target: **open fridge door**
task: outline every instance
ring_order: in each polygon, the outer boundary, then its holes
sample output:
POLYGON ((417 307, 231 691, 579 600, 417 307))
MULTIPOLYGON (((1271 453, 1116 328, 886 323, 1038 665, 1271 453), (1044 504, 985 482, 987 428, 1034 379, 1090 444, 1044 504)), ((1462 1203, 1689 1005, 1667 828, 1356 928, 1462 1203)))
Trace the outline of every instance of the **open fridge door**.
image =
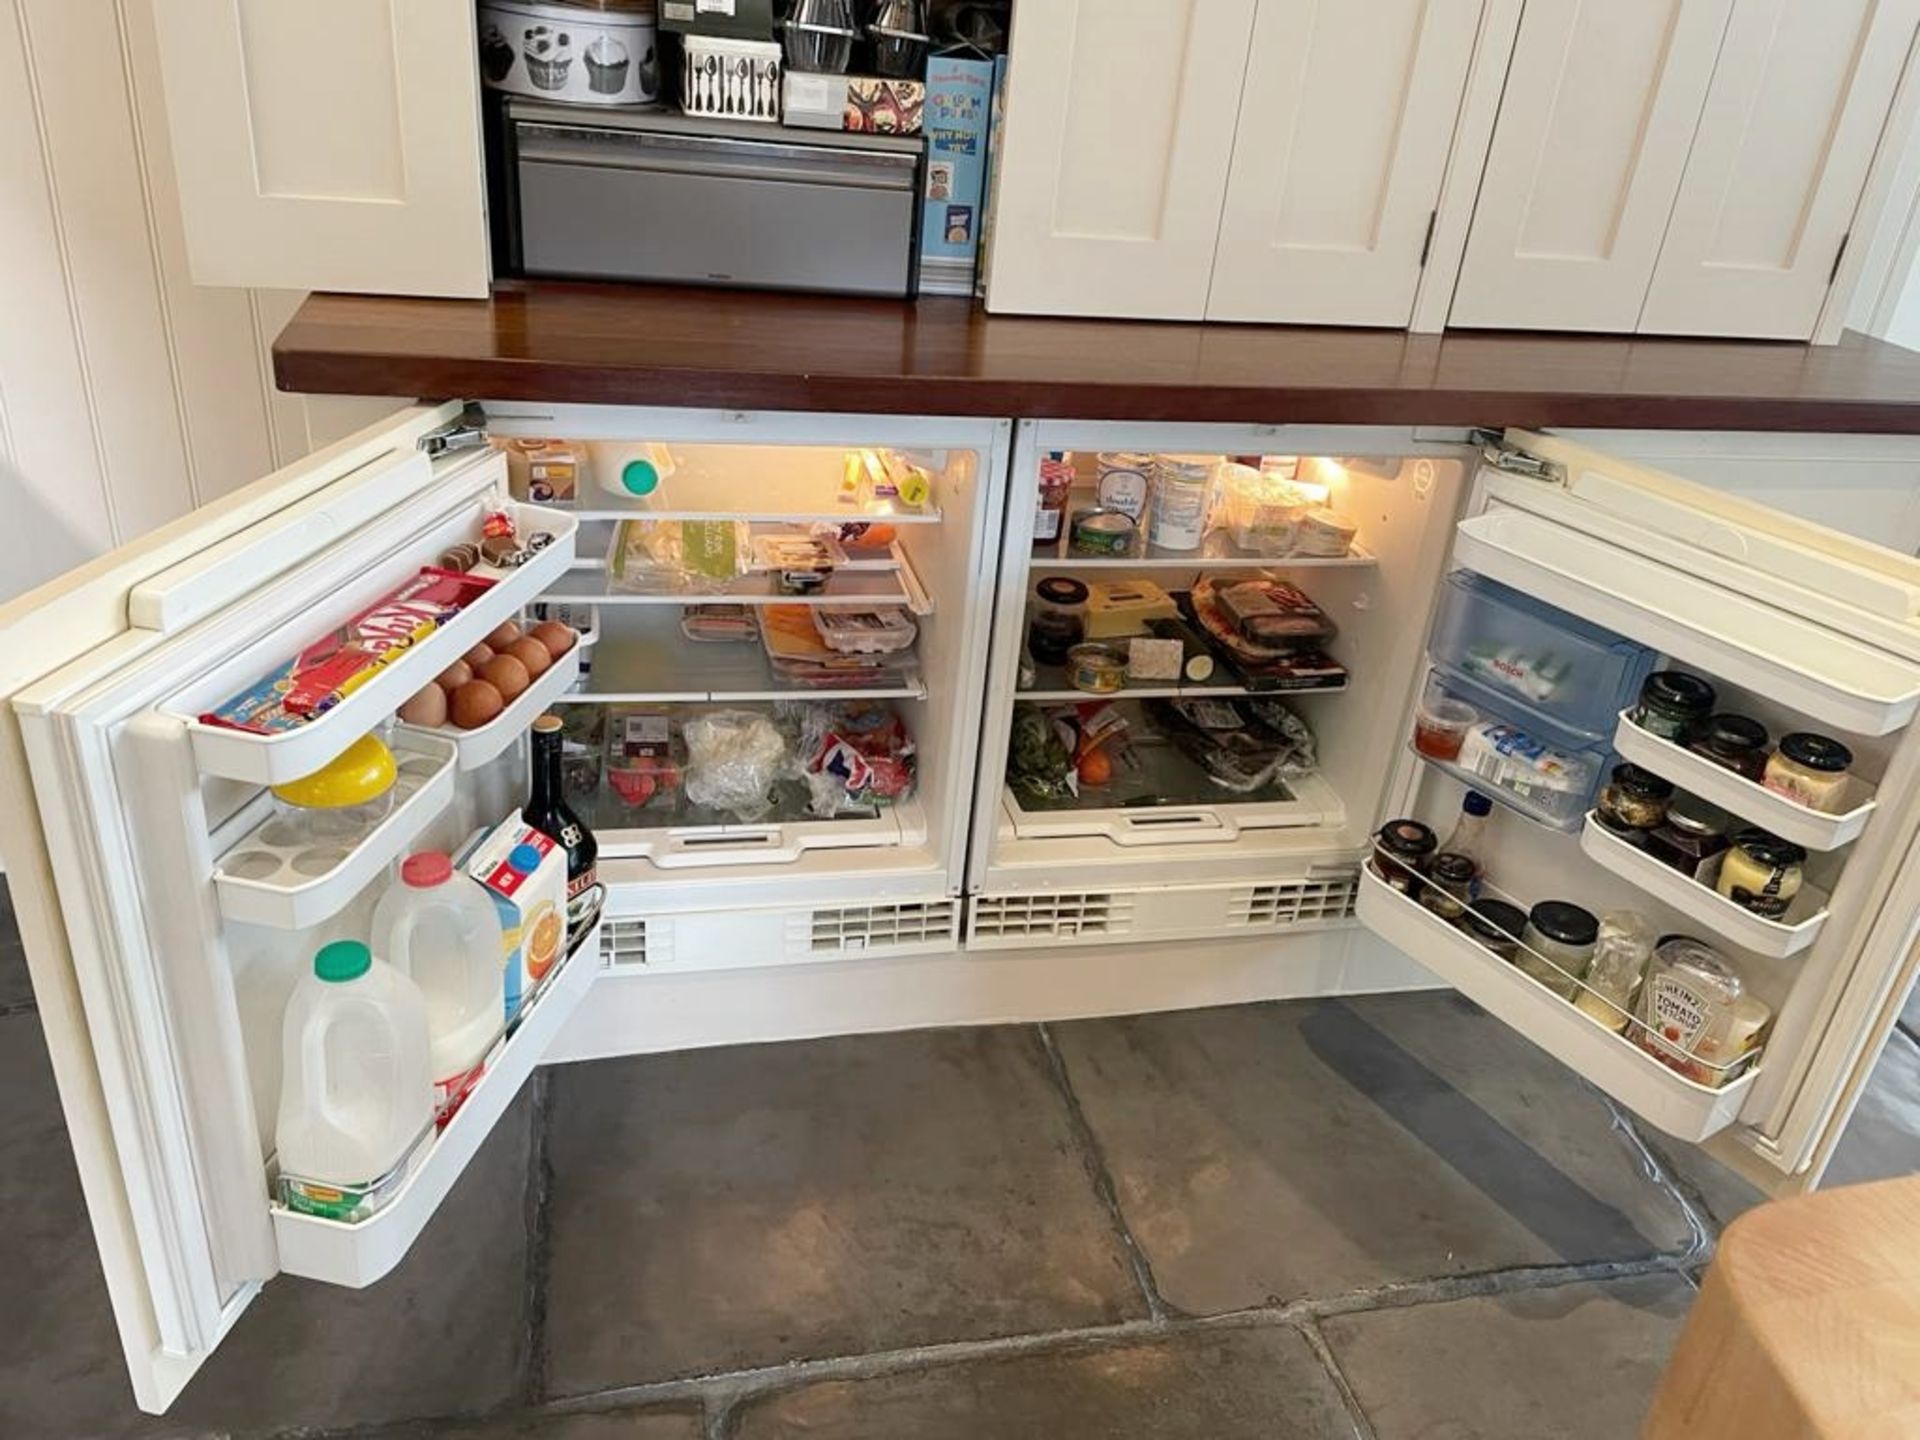
POLYGON ((1890 1029, 1914 970, 1920 800, 1920 561, 1547 435, 1512 432, 1487 450, 1457 532, 1427 655, 1427 682, 1404 726, 1418 740, 1439 696, 1477 712, 1465 745, 1412 744, 1400 762, 1393 811, 1446 835, 1469 787, 1497 802, 1481 854, 1484 882, 1464 918, 1431 885, 1399 883, 1382 851, 1364 872, 1356 908, 1361 923, 1562 1059, 1622 1105, 1669 1135, 1713 1147, 1776 1192, 1814 1184, 1890 1029), (1492 926, 1476 938, 1471 920, 1492 898, 1529 908, 1556 899, 1592 917, 1637 913, 1658 942, 1648 979, 1633 993, 1604 989, 1530 927, 1507 958, 1513 913, 1484 912, 1492 926), (1742 1018, 1725 1032, 1713 1014, 1678 1015, 1664 1007, 1700 995, 1653 981, 1675 935, 1703 944, 1740 979, 1742 1018), (1674 733, 1638 699, 1654 672, 1686 675, 1709 708, 1674 733), (1801 791, 1781 768, 1785 736, 1820 735, 1846 763, 1801 791), (1558 755, 1580 784, 1555 788, 1496 742, 1514 731, 1558 755), (1710 754, 1708 713, 1763 728, 1763 744, 1743 758, 1710 754), (1745 888, 1732 867, 1756 831, 1782 860, 1765 893, 1745 888), (1704 859, 1676 857, 1671 819, 1711 817, 1704 859), (1626 822, 1641 802, 1619 787, 1621 765, 1653 800, 1644 830, 1626 822), (1698 1045, 1677 1048, 1674 1037, 1697 1022, 1698 1045))
POLYGON ((450 846, 495 809, 452 742, 394 731, 400 763, 388 817, 322 863, 268 868, 251 857, 273 816, 266 786, 311 772, 390 719, 398 705, 530 598, 572 558, 571 517, 522 513, 554 540, 521 568, 474 572, 493 583, 341 701, 304 726, 272 736, 210 726, 199 717, 433 564, 501 502, 504 467, 452 405, 411 409, 0 610, 8 669, 0 686, 0 780, 10 821, 1 842, 57 1080, 138 1404, 163 1412, 267 1280, 284 1270, 352 1286, 369 1283, 397 1263, 592 979, 593 955, 577 949, 526 1008, 466 1104, 413 1154, 386 1203, 356 1223, 293 1213, 274 1197, 271 1106, 262 1102, 261 1061, 278 1027, 245 994, 250 956, 293 953, 364 907, 369 890, 413 841, 450 846))

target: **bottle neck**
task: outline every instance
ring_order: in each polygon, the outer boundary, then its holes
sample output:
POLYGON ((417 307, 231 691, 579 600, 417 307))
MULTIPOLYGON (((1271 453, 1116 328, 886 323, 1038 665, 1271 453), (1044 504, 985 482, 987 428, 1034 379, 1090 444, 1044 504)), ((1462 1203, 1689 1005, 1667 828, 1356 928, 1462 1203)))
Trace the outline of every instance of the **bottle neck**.
POLYGON ((536 732, 533 738, 532 785, 528 808, 538 813, 547 813, 560 807, 562 792, 562 760, 560 736, 557 732, 546 733, 536 732))

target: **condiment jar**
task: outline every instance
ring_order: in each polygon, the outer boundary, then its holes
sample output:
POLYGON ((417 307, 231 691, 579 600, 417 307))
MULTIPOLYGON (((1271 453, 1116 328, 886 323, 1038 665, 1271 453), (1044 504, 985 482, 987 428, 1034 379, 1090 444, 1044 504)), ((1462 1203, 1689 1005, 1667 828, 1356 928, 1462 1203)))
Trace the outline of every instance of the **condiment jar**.
POLYGON ((1723 713, 1710 718, 1690 743, 1688 749, 1752 781, 1759 782, 1763 777, 1767 763, 1768 736, 1764 726, 1745 716, 1723 713))
POLYGON ((1638 703, 1630 717, 1637 726, 1651 734, 1678 744, 1685 744, 1695 730, 1711 714, 1717 696, 1711 684, 1693 675, 1679 671, 1659 671, 1649 675, 1643 684, 1638 703))
POLYGON ((1089 594, 1087 584, 1069 577, 1057 576, 1040 580, 1034 587, 1034 604, 1028 632, 1029 649, 1037 663, 1056 666, 1066 665, 1070 650, 1085 639, 1089 594))
POLYGON ((1663 937, 1651 956, 1631 1036, 1636 1043, 1680 1074, 1701 1084, 1723 1085, 1733 1072, 1705 1062, 1709 1035, 1729 1033, 1744 987, 1740 974, 1724 957, 1704 943, 1686 936, 1663 937))
POLYGON ((1612 769, 1609 782, 1602 790, 1596 805, 1597 818, 1615 833, 1639 843, 1647 832, 1659 826, 1666 818, 1669 804, 1675 792, 1672 783, 1634 764, 1624 763, 1612 769))
POLYGON ((1413 819, 1396 819, 1386 823, 1375 838, 1377 868, 1382 878, 1392 887, 1410 896, 1417 896, 1422 886, 1422 878, 1439 842, 1431 828, 1413 819))
POLYGON ((1616 1034, 1626 1029, 1656 941, 1656 934, 1650 922, 1634 911, 1609 912, 1601 921, 1593 955, 1575 999, 1576 1008, 1616 1034))
POLYGON ((1824 813, 1837 813, 1845 803, 1848 773, 1853 757, 1848 747, 1836 740, 1810 732, 1794 732, 1783 737, 1777 751, 1768 759, 1763 777, 1765 787, 1805 807, 1824 813))
POLYGON ((1666 817, 1662 824, 1645 834, 1645 847, 1650 855, 1693 879, 1701 879, 1713 859, 1728 848, 1729 818, 1715 806, 1686 792, 1677 792, 1669 803, 1666 817))
POLYGON ((1754 827, 1734 834, 1731 848, 1723 860, 1715 888, 1719 894, 1753 913, 1774 920, 1784 915, 1802 886, 1805 852, 1801 847, 1754 827))
POLYGON ((1427 871, 1429 882, 1420 893, 1421 903, 1443 919, 1456 924, 1461 921, 1471 900, 1479 868, 1470 856, 1451 853, 1439 853, 1432 858, 1427 871))
POLYGON ((1589 911, 1568 902, 1548 900, 1532 906, 1522 938, 1522 947, 1514 959, 1519 968, 1565 999, 1571 999, 1595 951, 1599 922, 1589 911))
POLYGON ((1481 900, 1474 903, 1460 922, 1462 927, 1477 943, 1509 963, 1514 962, 1519 950, 1519 936, 1526 930, 1527 914, 1517 906, 1498 900, 1481 900))

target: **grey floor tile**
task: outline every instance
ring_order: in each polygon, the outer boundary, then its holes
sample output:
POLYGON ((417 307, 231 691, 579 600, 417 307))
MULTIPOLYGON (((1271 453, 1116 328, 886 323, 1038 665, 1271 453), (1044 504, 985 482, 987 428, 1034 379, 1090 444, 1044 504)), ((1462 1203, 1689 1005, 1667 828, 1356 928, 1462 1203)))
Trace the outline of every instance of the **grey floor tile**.
POLYGON ((1433 993, 1354 1001, 1252 1006, 1070 1024, 1055 1030, 1078 1095, 1101 1144, 1128 1220, 1169 1303, 1192 1313, 1209 1313, 1414 1279, 1518 1265, 1626 1258, 1681 1247, 1691 1233, 1681 1206, 1647 1179, 1600 1099, 1551 1058, 1455 996, 1433 993))
POLYGON ((781 1440, 785 1437, 833 1436, 835 1440, 1144 1440, 1326 1440, 1356 1434, 1333 1383, 1305 1341, 1289 1327, 1216 1332, 1099 1348, 975 1361, 887 1377, 809 1385, 747 1405, 737 1419, 734 1440, 781 1440))
POLYGON ((1908 996, 1902 1012, 1900 1022, 1917 1042, 1920 1042, 1920 981, 1917 981, 1908 996))
POLYGON ((1700 1147, 1660 1135, 1643 1126, 1641 1130, 1642 1137, 1671 1177, 1705 1213, 1703 1218, 1716 1228, 1723 1229, 1741 1214, 1766 1200, 1767 1196, 1739 1174, 1726 1167, 1700 1147))
POLYGON ((365 1440, 703 1440, 705 1433, 704 1413, 697 1407, 679 1406, 659 1409, 588 1414, 536 1414, 451 1425, 439 1424, 417 1427, 385 1428, 366 1433, 365 1440))
POLYGON ((24 953, 4 875, 0 876, 0 1012, 23 1005, 33 999, 24 953))
POLYGON ((1109 1322, 1145 1313, 1107 1215, 1097 1201, 1034 1031, 1003 1028, 862 1037, 588 1063, 553 1072, 548 1372, 555 1394, 573 1394, 652 1379, 953 1340, 1109 1322))
POLYGON ((1622 1440, 1636 1434, 1695 1294, 1682 1278, 1662 1276, 1488 1297, 1336 1317, 1322 1323, 1322 1331, 1380 1440, 1622 1440))
POLYGON ((1898 1177, 1920 1172, 1920 1047, 1898 1030, 1890 1038, 1822 1181, 1823 1187, 1898 1177))
POLYGON ((490 1408, 512 1398, 523 1384, 526 1342, 524 1189, 531 1129, 527 1102, 512 1110, 409 1256, 383 1284, 358 1293, 296 1280, 271 1282, 162 1422, 143 1417, 134 1405, 35 1017, 0 1018, 0 1271, 32 1304, 32 1324, 0 1326, 0 1434, 62 1440, 260 1432, 298 1426, 338 1426, 490 1408))

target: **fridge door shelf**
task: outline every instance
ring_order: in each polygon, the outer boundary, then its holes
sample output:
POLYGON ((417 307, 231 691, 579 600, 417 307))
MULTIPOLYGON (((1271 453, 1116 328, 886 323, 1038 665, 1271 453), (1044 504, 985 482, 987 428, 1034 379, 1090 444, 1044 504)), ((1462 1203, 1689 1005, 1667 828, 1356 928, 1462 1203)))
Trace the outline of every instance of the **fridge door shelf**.
POLYGON ((1814 811, 1636 725, 1629 710, 1620 713, 1613 743, 1620 756, 1672 782, 1680 789, 1707 800, 1734 815, 1810 851, 1825 852, 1843 847, 1859 837, 1874 813, 1877 802, 1874 787, 1859 776, 1849 777, 1840 809, 1832 813, 1814 811))
POLYGON ((357 1289, 379 1281, 404 1257, 585 996, 601 969, 598 927, 557 969, 525 1007, 489 1059, 486 1071, 453 1118, 410 1162, 412 1169, 389 1201, 366 1219, 349 1223, 302 1214, 275 1203, 272 1216, 282 1272, 357 1289))
POLYGON ((1319 827, 1339 830, 1346 822, 1346 809, 1335 790, 1315 774, 1284 781, 1293 798, 1250 799, 1236 802, 1224 797, 1209 803, 1045 809, 1024 808, 1010 786, 1003 790, 1003 805, 1015 839, 1102 838, 1128 848, 1166 844, 1219 843, 1235 840, 1245 831, 1319 827))
POLYGON ((1810 883, 1804 884, 1780 921, 1764 918, 1719 895, 1711 886, 1718 865, 1704 882, 1689 878, 1609 831, 1590 813, 1581 832, 1581 848, 1590 859, 1682 913, 1730 943, 1763 956, 1781 959, 1798 953, 1814 943, 1827 920, 1828 892, 1810 883))
POLYGON ((472 730, 462 730, 450 724, 438 727, 422 727, 400 722, 396 732, 442 740, 456 746, 460 771, 472 771, 485 766, 512 746, 542 713, 564 698, 578 680, 582 658, 579 640, 575 645, 508 705, 494 720, 472 730))
POLYGON ((1614 1033, 1525 972, 1480 945, 1466 933, 1390 886, 1367 866, 1362 868, 1355 914, 1367 929, 1406 953, 1478 1005, 1537 1044, 1639 1116, 1671 1136, 1699 1143, 1735 1122, 1757 1072, 1755 1063, 1720 1088, 1700 1084, 1674 1071, 1624 1035, 1614 1033))
MULTIPOLYGON (((513 508, 523 531, 545 530, 555 541, 518 568, 476 567, 474 572, 496 582, 484 594, 329 711, 297 729, 266 736, 210 724, 198 719, 201 712, 219 703, 316 638, 312 631, 290 638, 275 637, 276 651, 265 648, 245 667, 225 666, 216 674, 220 684, 196 687, 182 702, 181 714, 188 722, 196 762, 203 772, 261 785, 277 784, 312 774, 393 713, 407 700, 565 573, 573 561, 577 521, 565 512, 522 505, 513 508)), ((422 546, 421 565, 429 564, 450 542, 437 535, 422 546)), ((455 533, 477 532, 480 515, 490 504, 476 505, 455 533)), ((336 625, 364 606, 357 603, 335 619, 336 625)))
POLYGON ((365 837, 334 842, 308 834, 309 821, 282 813, 272 813, 227 850, 215 864, 213 880, 221 912, 228 920, 289 930, 307 929, 335 915, 410 847, 453 797, 458 756, 453 743, 428 733, 397 729, 392 740, 399 769, 395 784, 396 804, 365 837))
POLYGON ((1764 694, 1828 727, 1855 734, 1885 735, 1909 723, 1920 704, 1920 669, 1883 651, 1788 612, 1527 511, 1499 505, 1458 524, 1454 549, 1457 563, 1633 639, 1746 690, 1764 694))
POLYGON ((690 591, 632 592, 615 589, 605 562, 588 560, 575 565, 543 598, 550 602, 569 602, 602 605, 649 605, 685 607, 704 604, 866 606, 897 605, 920 617, 933 613, 933 601, 903 557, 898 569, 837 569, 818 593, 803 595, 779 594, 770 572, 753 572, 711 590, 690 591))

